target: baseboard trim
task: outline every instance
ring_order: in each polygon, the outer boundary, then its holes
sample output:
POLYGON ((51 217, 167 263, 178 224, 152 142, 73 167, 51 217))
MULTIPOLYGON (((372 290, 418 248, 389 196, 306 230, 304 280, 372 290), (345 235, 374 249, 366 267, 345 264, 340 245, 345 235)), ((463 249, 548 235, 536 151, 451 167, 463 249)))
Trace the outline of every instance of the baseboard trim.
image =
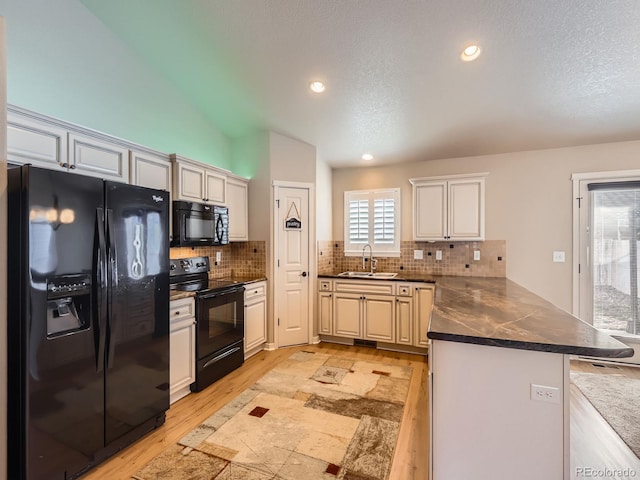
POLYGON ((319 336, 313 336, 312 339, 311 344, 319 344, 320 342, 321 341, 319 336))
POLYGON ((269 351, 273 351, 277 349, 275 343, 266 343, 264 347, 264 350, 269 351))

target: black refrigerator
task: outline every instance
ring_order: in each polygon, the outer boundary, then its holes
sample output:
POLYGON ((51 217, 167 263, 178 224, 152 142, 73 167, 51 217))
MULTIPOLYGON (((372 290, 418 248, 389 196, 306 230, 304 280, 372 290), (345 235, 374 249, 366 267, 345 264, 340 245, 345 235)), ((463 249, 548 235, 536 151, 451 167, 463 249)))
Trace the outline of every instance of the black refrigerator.
POLYGON ((13 480, 73 479, 163 423, 169 404, 169 259, 168 215, 170 202, 169 193, 75 174, 27 166, 8 169, 8 442, 9 478, 13 480))

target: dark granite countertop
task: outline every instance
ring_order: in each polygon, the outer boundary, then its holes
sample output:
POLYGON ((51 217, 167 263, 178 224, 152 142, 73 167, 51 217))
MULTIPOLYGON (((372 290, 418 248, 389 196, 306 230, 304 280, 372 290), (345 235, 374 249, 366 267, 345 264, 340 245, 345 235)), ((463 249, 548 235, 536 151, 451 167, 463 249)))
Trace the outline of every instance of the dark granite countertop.
POLYGON ((502 278, 450 277, 434 277, 436 284, 434 306, 427 336, 431 339, 557 353, 616 358, 633 356, 633 349, 550 303, 510 280, 502 278))
POLYGON ((331 273, 318 274, 318 278, 335 278, 343 280, 368 280, 383 281, 410 282, 433 283, 437 280, 434 280, 439 277, 427 274, 415 273, 399 272, 396 277, 392 278, 359 277, 343 277, 339 276, 340 271, 339 272, 331 273))

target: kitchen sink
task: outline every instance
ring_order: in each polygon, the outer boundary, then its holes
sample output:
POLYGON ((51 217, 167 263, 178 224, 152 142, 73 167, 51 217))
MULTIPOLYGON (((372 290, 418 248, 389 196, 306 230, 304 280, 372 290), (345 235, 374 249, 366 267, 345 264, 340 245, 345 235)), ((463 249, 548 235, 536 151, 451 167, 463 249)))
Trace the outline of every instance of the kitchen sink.
POLYGON ((338 274, 339 277, 362 278, 390 279, 391 279, 397 276, 397 273, 387 272, 375 272, 373 273, 369 272, 349 271, 338 274))

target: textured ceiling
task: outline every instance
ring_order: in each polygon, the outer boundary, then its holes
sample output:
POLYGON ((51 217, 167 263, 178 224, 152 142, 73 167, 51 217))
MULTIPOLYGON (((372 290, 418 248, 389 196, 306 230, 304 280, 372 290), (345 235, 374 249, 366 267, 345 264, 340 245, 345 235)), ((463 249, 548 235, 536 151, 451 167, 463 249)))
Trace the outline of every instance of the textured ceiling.
POLYGON ((640 2, 636 0, 347 0, 81 0, 107 26, 225 134, 234 139, 260 129, 270 129, 315 145, 321 157, 334 167, 364 164, 360 154, 370 151, 378 164, 640 139, 640 2), (484 51, 477 61, 466 64, 458 59, 462 48, 471 41, 479 42, 484 51), (314 79, 325 80, 328 89, 324 95, 310 94, 307 84, 314 79))

